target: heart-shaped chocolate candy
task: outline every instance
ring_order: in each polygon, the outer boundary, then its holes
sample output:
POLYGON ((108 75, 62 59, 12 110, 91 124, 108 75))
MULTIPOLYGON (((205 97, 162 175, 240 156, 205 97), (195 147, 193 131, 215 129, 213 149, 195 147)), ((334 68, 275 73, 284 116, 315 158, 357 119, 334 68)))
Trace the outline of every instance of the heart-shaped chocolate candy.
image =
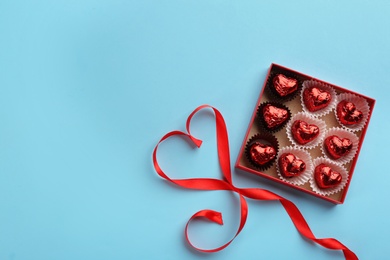
POLYGON ((285 178, 289 178, 293 177, 298 176, 306 169, 306 165, 304 161, 296 157, 294 154, 290 153, 283 153, 279 158, 279 166, 280 172, 285 178))
POLYGON ((344 156, 350 152, 353 146, 353 145, 350 139, 346 138, 342 139, 335 135, 334 135, 327 137, 324 142, 325 147, 330 157, 334 159, 338 159, 344 156))
POLYGON ((308 87, 310 88, 306 88, 303 92, 303 101, 306 107, 310 112, 314 112, 324 108, 328 106, 332 98, 331 94, 328 92, 319 88, 315 87, 308 87))
POLYGON ((281 97, 284 97, 295 92, 298 88, 298 82, 296 79, 287 77, 282 74, 277 74, 273 79, 273 85, 277 94, 281 97))
POLYGON ((319 134, 320 132, 319 127, 313 124, 309 124, 306 122, 302 120, 297 120, 292 124, 291 131, 291 132, 296 142, 303 145, 308 143, 315 139, 319 134))
POLYGON ((354 103, 343 100, 337 105, 337 114, 339 119, 342 124, 347 125, 353 125, 358 123, 362 121, 363 117, 363 113, 359 110, 356 107, 354 103))
POLYGON ((320 163, 315 169, 314 175, 315 179, 316 182, 319 188, 324 189, 331 188, 335 187, 341 183, 342 179, 342 177, 340 173, 331 169, 330 167, 323 163, 320 163))
POLYGON ((269 104, 267 104, 263 109, 263 118, 265 122, 268 129, 273 129, 279 126, 285 122, 288 118, 289 117, 288 112, 286 109, 277 107, 277 106, 269 104))
POLYGON ((276 151, 274 147, 270 145, 265 144, 258 142, 254 142, 250 147, 249 152, 251 160, 256 164, 260 166, 262 166, 274 159, 276 156, 276 151))

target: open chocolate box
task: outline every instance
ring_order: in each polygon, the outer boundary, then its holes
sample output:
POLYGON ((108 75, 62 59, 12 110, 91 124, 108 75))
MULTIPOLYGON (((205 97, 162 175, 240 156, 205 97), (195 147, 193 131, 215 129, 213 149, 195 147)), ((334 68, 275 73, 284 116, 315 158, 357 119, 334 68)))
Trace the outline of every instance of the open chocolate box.
POLYGON ((236 162, 236 167, 243 170, 272 180, 337 204, 342 204, 345 199, 374 106, 376 100, 292 70, 276 64, 271 64, 265 81, 254 111, 236 162))

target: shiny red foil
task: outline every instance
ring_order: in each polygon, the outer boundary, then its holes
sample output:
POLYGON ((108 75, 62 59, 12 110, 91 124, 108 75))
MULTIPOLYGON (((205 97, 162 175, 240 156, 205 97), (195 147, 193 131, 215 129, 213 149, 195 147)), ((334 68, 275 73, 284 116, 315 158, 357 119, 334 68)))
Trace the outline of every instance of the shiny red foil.
POLYGON ((288 112, 287 110, 283 108, 279 108, 273 105, 269 104, 267 104, 263 109, 263 117, 267 127, 271 129, 275 128, 284 123, 288 118, 288 112))
POLYGON ((292 125, 291 129, 292 135, 297 143, 302 144, 306 144, 313 140, 318 136, 320 131, 319 130, 318 126, 317 126, 313 124, 308 124, 307 122, 300 120, 296 120, 292 125))
POLYGON ((285 178, 289 178, 293 177, 298 176, 306 169, 306 165, 304 161, 296 157, 294 154, 290 153, 283 153, 279 158, 279 166, 280 172, 285 178))
POLYGON ((254 142, 250 147, 250 156, 253 162, 261 166, 264 165, 275 158, 276 156, 276 151, 274 147, 270 145, 263 144, 258 142, 254 142))
POLYGON ((356 107, 354 103, 343 100, 337 105, 337 113, 338 117, 342 124, 347 125, 353 125, 358 123, 362 121, 363 117, 363 113, 359 110, 356 107))
POLYGON ((316 87, 309 87, 311 88, 306 88, 303 92, 303 101, 306 107, 309 111, 314 112, 324 108, 327 107, 332 99, 332 97, 330 93, 326 91, 316 87))
POLYGON ((336 186, 340 184, 342 180, 342 177, 340 173, 331 169, 331 167, 327 166, 327 165, 323 163, 316 166, 314 174, 315 180, 319 188, 324 189, 331 188, 336 186))
POLYGON ((350 152, 353 147, 353 145, 350 139, 346 138, 342 139, 335 135, 334 135, 327 137, 324 141, 324 143, 326 150, 331 158, 336 159, 338 159, 346 155, 350 152))
POLYGON ((296 79, 287 77, 282 74, 277 74, 273 79, 273 85, 276 91, 280 97, 284 97, 295 92, 298 88, 298 82, 296 79))

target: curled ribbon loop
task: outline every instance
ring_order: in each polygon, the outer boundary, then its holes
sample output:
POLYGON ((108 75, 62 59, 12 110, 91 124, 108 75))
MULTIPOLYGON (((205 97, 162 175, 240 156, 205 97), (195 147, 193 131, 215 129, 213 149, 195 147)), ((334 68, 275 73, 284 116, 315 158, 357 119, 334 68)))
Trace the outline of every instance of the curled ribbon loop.
POLYGON ((191 242, 188 236, 188 227, 190 222, 196 218, 202 218, 221 225, 223 224, 222 213, 207 209, 199 211, 192 216, 187 223, 185 229, 185 236, 189 244, 198 251, 210 253, 220 251, 228 246, 242 230, 246 222, 248 211, 248 207, 245 197, 252 199, 259 200, 279 201, 282 205, 288 214, 296 228, 304 237, 326 248, 334 250, 342 250, 346 260, 353 260, 358 259, 354 253, 339 241, 333 238, 316 238, 310 228, 303 216, 294 203, 268 190, 257 188, 239 188, 234 186, 232 182, 228 136, 225 122, 221 113, 214 107, 207 105, 202 105, 195 109, 189 116, 186 123, 187 133, 180 131, 172 131, 163 136, 153 151, 153 162, 156 172, 163 178, 179 186, 190 189, 203 190, 229 190, 238 194, 240 199, 240 223, 236 233, 230 241, 220 247, 213 249, 203 249, 195 247, 191 242), (200 110, 206 108, 210 108, 214 111, 216 123, 217 147, 219 163, 221 167, 223 175, 223 180, 208 178, 174 179, 169 178, 163 171, 159 165, 157 159, 157 152, 159 144, 165 140, 173 136, 186 136, 199 148, 203 142, 190 134, 190 125, 192 117, 200 110))

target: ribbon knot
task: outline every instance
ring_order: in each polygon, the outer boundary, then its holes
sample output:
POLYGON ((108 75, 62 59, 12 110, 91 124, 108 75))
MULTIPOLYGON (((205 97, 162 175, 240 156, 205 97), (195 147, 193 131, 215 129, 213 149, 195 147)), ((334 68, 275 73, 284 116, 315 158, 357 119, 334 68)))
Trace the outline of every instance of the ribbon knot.
POLYGON ((240 221, 238 229, 232 239, 225 244, 217 248, 211 249, 205 249, 199 248, 193 245, 188 236, 188 228, 189 224, 193 219, 198 218, 205 219, 217 224, 223 225, 222 213, 213 210, 207 209, 199 211, 193 215, 188 221, 185 228, 185 237, 189 244, 195 249, 201 252, 211 253, 219 251, 227 247, 239 234, 245 225, 248 213, 248 207, 245 197, 256 200, 279 201, 282 205, 288 214, 296 228, 304 237, 326 248, 334 250, 342 250, 346 260, 353 260, 358 259, 354 253, 339 241, 333 238, 328 238, 320 239, 315 237, 309 226, 301 213, 294 203, 268 190, 257 188, 238 188, 233 185, 232 180, 228 137, 226 125, 222 114, 214 107, 207 105, 202 105, 195 109, 189 116, 186 123, 186 127, 187 133, 180 131, 173 131, 168 133, 162 137, 156 146, 153 152, 153 162, 156 172, 163 178, 183 188, 201 190, 226 190, 238 193, 240 201, 240 221), (159 144, 165 140, 173 136, 186 136, 199 148, 203 142, 190 134, 190 125, 192 117, 200 110, 206 108, 211 108, 215 114, 218 156, 219 162, 223 175, 223 179, 203 178, 179 179, 172 179, 167 176, 158 164, 157 157, 157 152, 159 144))

